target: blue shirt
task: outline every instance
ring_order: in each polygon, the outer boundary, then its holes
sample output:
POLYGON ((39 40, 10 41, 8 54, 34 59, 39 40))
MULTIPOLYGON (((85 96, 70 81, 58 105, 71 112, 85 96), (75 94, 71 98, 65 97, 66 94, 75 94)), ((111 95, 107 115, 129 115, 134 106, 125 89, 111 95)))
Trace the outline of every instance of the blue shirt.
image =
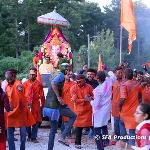
POLYGON ((59 109, 55 109, 44 107, 43 110, 43 117, 47 117, 51 120, 54 121, 54 120, 58 121, 60 116, 60 114, 59 109))
POLYGON ((65 78, 65 75, 63 73, 59 73, 52 81, 53 82, 56 84, 58 84, 64 82, 65 78))

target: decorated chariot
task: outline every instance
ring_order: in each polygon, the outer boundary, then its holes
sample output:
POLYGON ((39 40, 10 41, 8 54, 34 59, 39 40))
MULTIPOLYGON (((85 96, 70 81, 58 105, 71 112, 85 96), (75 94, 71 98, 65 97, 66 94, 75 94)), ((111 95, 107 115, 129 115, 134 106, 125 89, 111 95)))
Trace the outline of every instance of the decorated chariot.
POLYGON ((59 14, 56 12, 56 8, 51 12, 46 14, 38 17, 37 20, 38 23, 44 24, 51 25, 51 29, 47 36, 46 37, 43 44, 42 45, 39 52, 39 56, 40 62, 43 62, 43 58, 44 58, 47 56, 49 56, 51 60, 54 67, 55 68, 57 68, 60 58, 68 60, 68 61, 71 65, 72 61, 72 55, 71 48, 69 43, 62 32, 60 27, 69 27, 70 25, 68 21, 59 14))

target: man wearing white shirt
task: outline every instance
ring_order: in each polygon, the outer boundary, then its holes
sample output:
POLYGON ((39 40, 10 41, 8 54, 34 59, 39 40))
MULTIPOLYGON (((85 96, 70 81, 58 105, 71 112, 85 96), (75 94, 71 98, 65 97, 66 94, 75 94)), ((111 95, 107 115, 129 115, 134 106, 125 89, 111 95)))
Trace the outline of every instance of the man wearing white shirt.
POLYGON ((95 135, 96 145, 97 143, 97 149, 100 150, 104 150, 104 146, 106 146, 109 144, 109 140, 107 126, 109 119, 110 121, 111 107, 111 103, 112 89, 112 85, 116 78, 113 72, 112 71, 108 72, 109 77, 106 78, 106 75, 104 71, 100 71, 97 73, 97 77, 100 84, 93 90, 94 98, 94 99, 91 103, 93 111, 93 123, 95 135), (103 138, 102 138, 102 134, 103 134, 103 138), (103 140, 105 138, 107 139, 103 140))

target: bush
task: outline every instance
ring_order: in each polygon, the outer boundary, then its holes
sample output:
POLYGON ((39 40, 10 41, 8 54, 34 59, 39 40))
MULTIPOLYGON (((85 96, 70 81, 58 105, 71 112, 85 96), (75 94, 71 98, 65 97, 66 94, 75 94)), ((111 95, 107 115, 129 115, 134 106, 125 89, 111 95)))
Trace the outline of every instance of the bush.
POLYGON ((0 56, 1 60, 0 61, 0 75, 3 79, 4 77, 4 73, 6 70, 11 68, 17 70, 17 77, 21 78, 20 79, 27 76, 29 69, 32 65, 32 60, 33 56, 32 52, 28 51, 23 51, 19 57, 19 58, 10 57, 6 57, 0 56))

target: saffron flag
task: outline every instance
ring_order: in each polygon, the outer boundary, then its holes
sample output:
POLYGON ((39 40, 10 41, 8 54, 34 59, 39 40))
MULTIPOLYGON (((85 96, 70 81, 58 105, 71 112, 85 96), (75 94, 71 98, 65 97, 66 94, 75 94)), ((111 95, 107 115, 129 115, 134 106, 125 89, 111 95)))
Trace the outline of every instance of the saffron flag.
POLYGON ((128 46, 129 54, 131 53, 132 47, 132 43, 135 39, 136 41, 136 19, 134 13, 133 4, 132 0, 121 0, 121 26, 125 28, 129 33, 128 42, 128 46))
POLYGON ((149 68, 150 66, 150 61, 149 61, 146 63, 149 68))
POLYGON ((102 67, 104 67, 102 61, 101 55, 99 54, 98 69, 98 71, 103 71, 104 68, 102 67))

